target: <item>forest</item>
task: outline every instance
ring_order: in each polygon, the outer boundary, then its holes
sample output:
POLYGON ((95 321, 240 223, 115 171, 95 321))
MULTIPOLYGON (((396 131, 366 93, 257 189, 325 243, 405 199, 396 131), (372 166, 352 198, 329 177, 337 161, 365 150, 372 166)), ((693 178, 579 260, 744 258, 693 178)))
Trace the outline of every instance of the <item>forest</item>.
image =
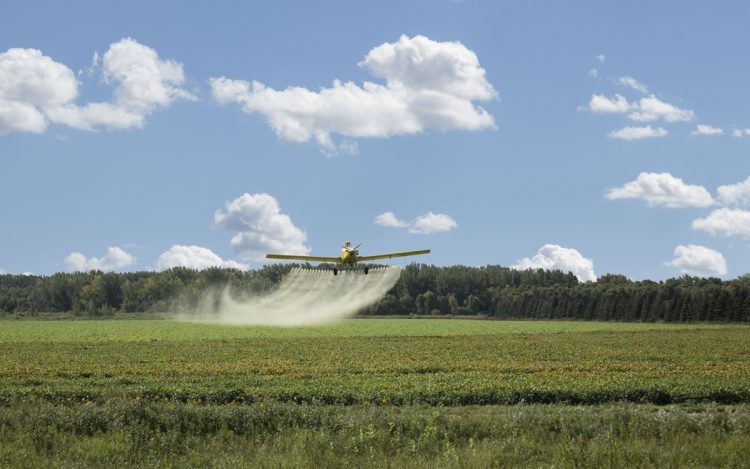
MULTIPOLYGON (((473 315, 505 319, 563 319, 656 322, 750 322, 750 273, 731 280, 685 276, 659 281, 633 281, 621 275, 605 274, 595 282, 579 282, 573 274, 559 271, 533 270, 520 271, 500 266, 469 267, 465 266, 440 267, 422 264, 410 264, 404 268, 397 283, 382 300, 359 313, 368 316, 407 315, 473 315)), ((266 292, 274 288, 294 265, 275 264, 248 271, 214 268, 199 271, 185 268, 175 268, 160 272, 147 271, 120 273, 94 271, 53 274, 49 276, 0 274, 0 314, 7 316, 33 316, 43 313, 69 313, 86 317, 107 316, 115 313, 166 312, 175 298, 196 303, 207 289, 229 285, 233 292, 252 295, 266 292)))

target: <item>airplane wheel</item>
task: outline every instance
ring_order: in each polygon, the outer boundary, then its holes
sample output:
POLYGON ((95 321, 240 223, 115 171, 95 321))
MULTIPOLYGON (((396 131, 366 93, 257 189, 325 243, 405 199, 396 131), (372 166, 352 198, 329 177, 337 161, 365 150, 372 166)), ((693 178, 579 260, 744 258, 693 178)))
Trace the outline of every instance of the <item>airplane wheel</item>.
POLYGON ((365 275, 367 275, 369 271, 369 267, 365 267, 364 270, 365 275))
POLYGON ((338 273, 338 269, 337 268, 333 268, 333 273, 335 277, 338 273))

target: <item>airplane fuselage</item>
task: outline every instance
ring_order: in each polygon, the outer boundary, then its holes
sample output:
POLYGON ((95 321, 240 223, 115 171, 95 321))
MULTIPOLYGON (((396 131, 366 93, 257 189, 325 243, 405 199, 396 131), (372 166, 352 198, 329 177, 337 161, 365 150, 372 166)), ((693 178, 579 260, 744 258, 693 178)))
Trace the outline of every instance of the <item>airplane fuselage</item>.
POLYGON ((357 263, 357 255, 356 251, 344 248, 341 252, 340 260, 341 264, 354 265, 357 263))

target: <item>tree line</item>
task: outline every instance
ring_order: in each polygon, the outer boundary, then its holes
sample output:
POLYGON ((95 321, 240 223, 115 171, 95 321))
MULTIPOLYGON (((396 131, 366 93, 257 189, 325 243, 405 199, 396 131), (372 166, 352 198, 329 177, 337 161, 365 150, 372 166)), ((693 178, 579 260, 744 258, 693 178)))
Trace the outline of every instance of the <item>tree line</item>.
MULTIPOLYGON (((595 282, 579 282, 573 274, 539 269, 521 271, 499 266, 470 267, 464 266, 439 267, 421 264, 411 264, 403 269, 398 281, 382 300, 360 312, 361 315, 445 315, 482 315, 505 319, 560 319, 686 322, 750 322, 750 273, 732 280, 686 276, 660 281, 632 281, 621 275, 604 275, 595 282)), ((0 314, 70 313, 93 316, 122 313, 166 311, 175 298, 194 307, 207 289, 229 285, 233 291, 258 295, 274 288, 294 265, 275 264, 248 271, 214 268, 199 271, 185 268, 175 268, 161 272, 104 273, 99 271, 54 274, 49 276, 0 275, 0 314)))

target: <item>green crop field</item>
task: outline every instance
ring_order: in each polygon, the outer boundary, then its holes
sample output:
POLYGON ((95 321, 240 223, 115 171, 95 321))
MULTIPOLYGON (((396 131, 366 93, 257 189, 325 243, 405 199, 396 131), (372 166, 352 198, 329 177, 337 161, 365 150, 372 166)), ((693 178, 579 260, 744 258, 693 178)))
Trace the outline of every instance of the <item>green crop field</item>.
POLYGON ((308 328, 237 327, 161 320, 46 321, 2 321, 0 329, 0 466, 35 465, 43 461, 53 465, 255 465, 274 457, 280 466, 390 465, 579 467, 626 466, 748 466, 750 456, 750 327, 742 325, 711 325, 428 319, 354 319, 333 325, 308 328))

